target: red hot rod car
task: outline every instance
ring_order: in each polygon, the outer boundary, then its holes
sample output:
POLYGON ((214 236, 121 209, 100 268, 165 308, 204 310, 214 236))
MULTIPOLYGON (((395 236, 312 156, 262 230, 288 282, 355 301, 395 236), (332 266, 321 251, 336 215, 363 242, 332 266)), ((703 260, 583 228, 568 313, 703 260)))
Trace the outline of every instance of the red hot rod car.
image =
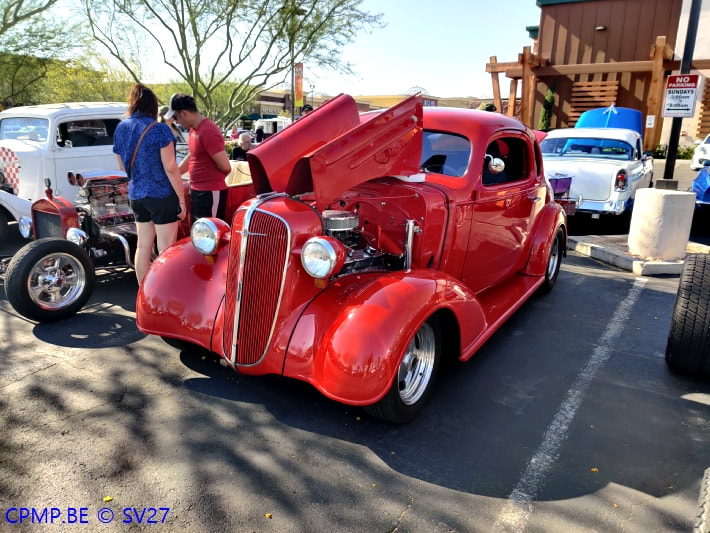
POLYGON ((372 415, 398 424, 418 415, 431 392, 442 356, 454 356, 466 361, 536 290, 549 291, 555 284, 566 247, 566 218, 544 177, 541 154, 534 133, 516 120, 493 113, 447 108, 424 108, 417 95, 388 110, 359 115, 353 98, 341 94, 249 152, 249 165, 256 195, 237 209, 229 225, 218 219, 201 219, 192 226, 191 239, 176 243, 155 260, 139 290, 136 309, 138 328, 189 350, 190 343, 217 353, 242 374, 279 374, 309 382, 327 397, 346 404, 363 406, 372 415))

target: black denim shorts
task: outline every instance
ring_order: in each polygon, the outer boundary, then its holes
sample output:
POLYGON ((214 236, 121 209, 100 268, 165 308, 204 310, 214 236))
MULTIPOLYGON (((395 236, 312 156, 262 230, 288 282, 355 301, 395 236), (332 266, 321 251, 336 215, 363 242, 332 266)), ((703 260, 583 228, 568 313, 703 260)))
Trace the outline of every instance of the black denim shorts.
POLYGON ((136 222, 142 223, 151 221, 155 224, 167 224, 179 220, 178 216, 180 211, 179 199, 175 193, 165 198, 158 198, 146 197, 136 200, 130 200, 130 205, 135 217, 136 222))

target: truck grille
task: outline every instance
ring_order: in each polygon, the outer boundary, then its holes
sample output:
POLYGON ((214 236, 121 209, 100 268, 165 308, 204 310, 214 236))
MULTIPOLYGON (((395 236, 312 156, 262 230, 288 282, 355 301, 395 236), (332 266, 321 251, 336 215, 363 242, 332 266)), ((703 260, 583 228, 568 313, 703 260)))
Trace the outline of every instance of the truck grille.
POLYGON ((62 234, 62 229, 60 216, 57 214, 51 214, 40 211, 34 211, 34 220, 36 236, 37 239, 49 237, 64 238, 62 234))
POLYGON ((289 247, 289 230, 284 220, 277 216, 257 209, 256 204, 249 211, 241 210, 236 214, 233 221, 224 320, 224 348, 228 359, 238 365, 255 365, 263 358, 270 342, 283 289, 285 268, 289 247))

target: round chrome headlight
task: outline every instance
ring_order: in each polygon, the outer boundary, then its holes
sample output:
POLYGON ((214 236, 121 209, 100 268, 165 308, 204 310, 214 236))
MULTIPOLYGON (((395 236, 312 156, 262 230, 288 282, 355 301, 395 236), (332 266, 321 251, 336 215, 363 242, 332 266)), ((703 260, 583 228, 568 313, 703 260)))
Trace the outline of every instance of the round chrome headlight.
POLYGON ((89 239, 88 234, 82 230, 77 228, 68 228, 66 236, 67 240, 71 241, 80 246, 84 247, 89 239))
POLYGON ((323 279, 328 278, 338 271, 339 271, 343 264, 345 256, 345 251, 343 245, 335 239, 327 237, 313 237, 304 244, 301 254, 301 262, 306 272, 311 276, 317 279, 323 279))
POLYGON ((31 236, 32 225, 32 221, 31 217, 21 216, 18 222, 18 228, 22 237, 27 238, 31 236))
POLYGON ((191 241, 195 249, 202 255, 212 255, 218 247, 219 236, 217 227, 213 221, 207 218, 200 218, 192 225, 191 232, 191 241))

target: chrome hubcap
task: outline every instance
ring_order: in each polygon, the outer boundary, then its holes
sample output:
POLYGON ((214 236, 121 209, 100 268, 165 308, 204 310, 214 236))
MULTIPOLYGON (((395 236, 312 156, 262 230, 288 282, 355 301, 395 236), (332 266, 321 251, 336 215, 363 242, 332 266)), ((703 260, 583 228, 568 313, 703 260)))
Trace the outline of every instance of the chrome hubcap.
POLYGON ((435 332, 429 323, 424 323, 414 336, 408 347, 404 357, 399 367, 397 379, 400 398, 405 405, 412 405, 420 399, 426 390, 431 380, 436 356, 435 332))
POLYGON ((556 272, 557 266, 560 260, 559 239, 556 237, 553 242, 548 262, 547 275, 548 279, 552 278, 556 272))
POLYGON ((68 254, 58 253, 46 256, 36 263, 30 273, 28 280, 28 292, 31 299, 38 306, 45 309, 57 309, 66 307, 76 300, 82 293, 86 283, 86 274, 82 264, 74 257, 68 254))

